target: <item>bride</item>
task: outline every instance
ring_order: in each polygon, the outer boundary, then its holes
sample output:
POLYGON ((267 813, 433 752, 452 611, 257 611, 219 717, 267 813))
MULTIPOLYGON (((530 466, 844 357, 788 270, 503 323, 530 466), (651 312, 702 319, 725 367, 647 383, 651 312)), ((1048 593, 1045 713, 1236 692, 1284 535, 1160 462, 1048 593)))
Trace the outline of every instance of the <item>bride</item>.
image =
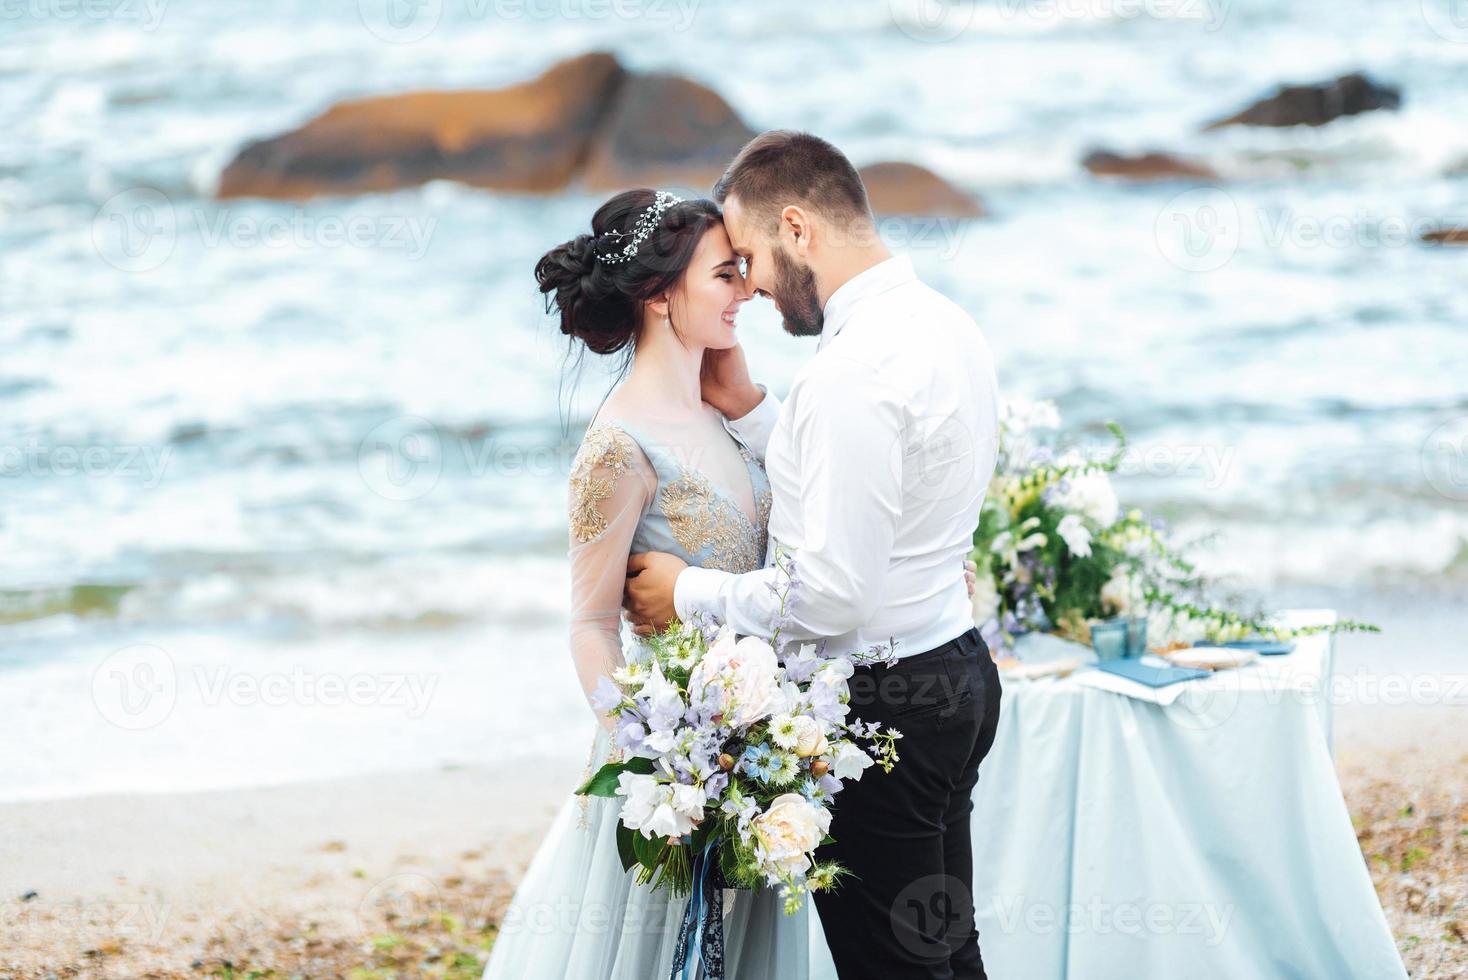
MULTIPOLYGON (((591 231, 548 251, 535 268, 540 288, 559 311, 561 331, 596 354, 628 356, 631 368, 588 428, 572 467, 569 498, 572 583, 571 648, 579 678, 589 700, 601 679, 642 653, 637 639, 622 643, 621 610, 628 555, 650 551, 671 552, 691 564, 740 573, 763 567, 771 494, 760 460, 723 427, 723 416, 700 396, 700 378, 705 359, 743 362, 735 334, 735 316, 749 295, 715 203, 641 189, 615 195, 594 214, 591 231)), ((573 797, 561 809, 520 885, 492 950, 485 980, 650 980, 669 976, 686 900, 635 882, 620 862, 615 834, 621 799, 573 797)), ((775 889, 729 894, 724 917, 724 976, 730 980, 800 980, 808 976, 808 910, 786 916, 775 889)), ((597 711, 599 723, 586 773, 620 757, 607 716, 597 711)))
MULTIPOLYGON (((560 315, 561 331, 595 354, 627 357, 631 368, 586 431, 571 470, 569 500, 572 584, 570 647, 589 704, 600 682, 628 661, 644 657, 644 648, 630 632, 623 643, 621 609, 629 555, 657 551, 675 554, 691 565, 742 573, 764 567, 772 497, 761 459, 725 428, 723 414, 703 398, 748 380, 735 332, 737 311, 751 297, 716 204, 643 189, 617 194, 594 213, 591 231, 548 251, 536 266, 536 281, 560 315)), ((657 980, 671 976, 678 934, 688 900, 638 883, 622 867, 616 840, 621 798, 573 797, 562 807, 519 887, 492 950, 484 980, 657 980)), ((805 980, 815 973, 834 976, 829 951, 808 902, 795 915, 786 915, 776 888, 725 894, 723 927, 725 980, 805 980)), ((585 774, 621 757, 609 717, 596 710, 599 723, 585 774)), ((972 566, 964 573, 973 592, 972 566)))

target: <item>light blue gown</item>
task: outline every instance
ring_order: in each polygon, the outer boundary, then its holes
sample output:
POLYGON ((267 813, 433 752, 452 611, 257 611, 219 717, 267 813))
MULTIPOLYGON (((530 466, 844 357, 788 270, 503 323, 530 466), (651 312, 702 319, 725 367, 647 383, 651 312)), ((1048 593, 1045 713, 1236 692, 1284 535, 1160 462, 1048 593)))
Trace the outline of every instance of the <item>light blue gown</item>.
MULTIPOLYGON (((522 880, 491 952, 484 980, 660 980, 669 976, 678 932, 688 900, 638 884, 622 869, 615 838, 621 799, 567 797, 522 880)), ((755 521, 735 503, 736 495, 719 489, 704 471, 691 465, 702 458, 685 444, 676 451, 645 436, 641 427, 619 422, 600 422, 589 429, 572 475, 572 540, 597 541, 616 531, 595 508, 613 496, 613 483, 628 472, 634 445, 652 466, 657 484, 650 503, 629 518, 637 520, 629 552, 659 551, 674 554, 691 564, 741 573, 764 565, 770 500, 768 480, 756 456, 738 444, 717 447, 727 460, 731 449, 742 455, 755 503, 755 521)), ((775 890, 725 892, 725 975, 728 980, 805 980, 809 972, 809 904, 795 915, 785 916, 775 890)), ((588 774, 609 760, 609 735, 598 725, 587 768, 588 774)), ((644 656, 644 648, 629 634, 623 635, 623 655, 628 661, 644 656)))

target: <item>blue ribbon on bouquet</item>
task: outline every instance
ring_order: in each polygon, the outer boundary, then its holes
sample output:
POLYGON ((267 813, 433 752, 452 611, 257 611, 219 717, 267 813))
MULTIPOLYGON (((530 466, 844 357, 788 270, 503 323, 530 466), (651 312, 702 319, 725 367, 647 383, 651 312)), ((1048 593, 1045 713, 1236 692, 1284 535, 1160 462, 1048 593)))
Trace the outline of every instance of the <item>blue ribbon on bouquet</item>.
POLYGON ((724 980, 723 900, 717 851, 718 838, 714 837, 693 859, 692 870, 693 887, 677 939, 669 980, 693 980, 695 960, 701 961, 704 969, 704 980, 724 980))

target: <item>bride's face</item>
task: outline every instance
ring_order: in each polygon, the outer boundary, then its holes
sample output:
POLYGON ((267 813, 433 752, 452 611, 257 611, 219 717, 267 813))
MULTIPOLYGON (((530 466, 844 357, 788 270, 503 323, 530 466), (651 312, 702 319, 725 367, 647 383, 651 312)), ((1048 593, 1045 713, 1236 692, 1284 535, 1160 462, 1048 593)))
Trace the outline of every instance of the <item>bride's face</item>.
POLYGON ((686 346, 725 349, 737 345, 735 318, 739 308, 750 296, 727 234, 722 224, 715 224, 704 233, 695 250, 691 261, 670 298, 672 322, 686 346))

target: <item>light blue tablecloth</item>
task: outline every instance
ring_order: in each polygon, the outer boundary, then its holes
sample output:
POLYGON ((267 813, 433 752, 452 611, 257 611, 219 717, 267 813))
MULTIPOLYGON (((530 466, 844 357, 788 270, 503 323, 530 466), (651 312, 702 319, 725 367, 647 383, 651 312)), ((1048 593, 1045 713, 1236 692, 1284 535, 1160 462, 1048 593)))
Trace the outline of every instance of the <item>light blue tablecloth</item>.
MULTIPOLYGON (((976 914, 982 952, 994 980, 1287 980, 1395 980, 1406 976, 1371 882, 1340 790, 1329 744, 1330 638, 1302 638, 1295 653, 1197 682, 1201 690, 1166 707, 1061 679, 1006 682, 997 741, 981 770, 973 817, 976 914)), ((812 979, 835 978, 816 915, 812 914, 812 979)), ((1328 621, 1333 614, 1299 611, 1293 622, 1328 621)))

